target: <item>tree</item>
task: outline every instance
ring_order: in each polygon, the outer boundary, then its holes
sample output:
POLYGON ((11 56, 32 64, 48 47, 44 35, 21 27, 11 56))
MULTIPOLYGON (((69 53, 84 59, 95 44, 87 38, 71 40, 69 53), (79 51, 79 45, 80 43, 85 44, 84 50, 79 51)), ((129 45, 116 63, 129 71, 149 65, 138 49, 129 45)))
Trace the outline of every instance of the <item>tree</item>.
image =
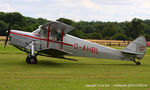
POLYGON ((0 20, 0 36, 2 36, 6 35, 6 31, 8 26, 7 25, 5 22, 0 20))
POLYGON ((87 38, 87 35, 85 34, 80 30, 75 30, 69 33, 70 34, 77 37, 82 38, 87 38))
POLYGON ((117 34, 111 39, 116 40, 127 40, 127 39, 126 35, 122 34, 118 33, 120 34, 117 34))
POLYGON ((146 34, 144 35, 147 41, 150 41, 150 35, 148 34, 146 34))
MULTIPOLYGON (((126 38, 132 40, 137 37, 141 35, 145 35, 148 40, 149 40, 150 28, 150 20, 144 20, 144 21, 140 19, 135 18, 131 21, 125 22, 116 23, 118 22, 110 22, 92 21, 83 21, 75 22, 72 20, 65 18, 60 18, 56 21, 59 21, 65 23, 74 27, 74 30, 68 34, 70 34, 81 38, 98 39, 122 39, 122 40, 126 38)), ((0 35, 5 35, 5 33, 7 29, 10 22, 11 17, 13 17, 12 21, 12 25, 11 29, 16 29, 26 31, 30 31, 30 32, 38 28, 39 25, 42 25, 49 22, 50 21, 42 18, 35 19, 37 18, 26 17, 21 14, 17 12, 9 12, 11 13, 0 12, 0 35)))
MULTIPOLYGON (((17 12, 12 12, 8 13, 0 12, 0 20, 3 21, 3 25, 8 28, 9 27, 7 27, 10 22, 11 18, 12 19, 12 23, 11 21, 12 26, 11 29, 16 29, 26 31, 32 31, 38 28, 39 25, 44 24, 48 22, 48 20, 42 18, 34 19, 36 18, 26 17, 21 14, 17 12), (4 25, 5 22, 6 25, 4 25)), ((1 35, 5 35, 4 32, 5 34, 5 30, 3 29, 1 29, 1 34, 0 32, 1 35)), ((1 28, 3 28, 2 26, 1 28)))
POLYGON ((135 18, 130 22, 126 22, 125 26, 126 24, 125 30, 125 34, 126 34, 128 38, 133 38, 134 39, 138 37, 139 35, 144 34, 144 30, 145 26, 142 20, 140 19, 135 18))
POLYGON ((102 39, 102 34, 94 32, 95 33, 90 33, 88 34, 88 38, 93 39, 102 39))
POLYGON ((49 22, 48 20, 42 18, 38 18, 37 20, 40 25, 42 25, 49 22))
POLYGON ((73 21, 69 19, 64 18, 60 18, 55 21, 57 21, 62 22, 69 25, 73 25, 73 21))
POLYGON ((6 14, 4 12, 0 12, 0 20, 6 22, 7 16, 6 18, 6 14))
POLYGON ((116 33, 117 35, 117 30, 118 32, 117 27, 117 26, 112 23, 108 22, 110 23, 107 23, 103 30, 102 35, 103 33, 103 37, 111 37, 115 35, 116 33))

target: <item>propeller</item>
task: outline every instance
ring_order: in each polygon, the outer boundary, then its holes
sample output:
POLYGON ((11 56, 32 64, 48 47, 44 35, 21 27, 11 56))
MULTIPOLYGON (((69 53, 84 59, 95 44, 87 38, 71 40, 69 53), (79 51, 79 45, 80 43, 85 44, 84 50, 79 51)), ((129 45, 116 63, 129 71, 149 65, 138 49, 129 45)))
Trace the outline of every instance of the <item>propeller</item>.
POLYGON ((6 38, 4 47, 6 47, 10 33, 10 31, 12 23, 12 18, 11 16, 9 20, 10 22, 8 27, 8 31, 6 31, 7 33, 6 34, 6 38))

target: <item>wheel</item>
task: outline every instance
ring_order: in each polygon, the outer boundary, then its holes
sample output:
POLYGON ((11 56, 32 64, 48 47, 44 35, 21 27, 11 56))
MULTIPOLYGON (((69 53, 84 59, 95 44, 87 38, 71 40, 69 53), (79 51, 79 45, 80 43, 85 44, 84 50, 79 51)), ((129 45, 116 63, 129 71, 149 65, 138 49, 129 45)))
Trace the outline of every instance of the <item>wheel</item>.
POLYGON ((136 62, 136 65, 141 65, 141 63, 140 62, 136 62))
POLYGON ((33 64, 37 64, 37 58, 35 57, 31 57, 30 59, 30 63, 33 64))
POLYGON ((28 64, 32 64, 30 62, 30 56, 27 56, 26 61, 28 64))
POLYGON ((26 58, 26 62, 29 64, 37 64, 37 58, 33 56, 29 56, 26 58))

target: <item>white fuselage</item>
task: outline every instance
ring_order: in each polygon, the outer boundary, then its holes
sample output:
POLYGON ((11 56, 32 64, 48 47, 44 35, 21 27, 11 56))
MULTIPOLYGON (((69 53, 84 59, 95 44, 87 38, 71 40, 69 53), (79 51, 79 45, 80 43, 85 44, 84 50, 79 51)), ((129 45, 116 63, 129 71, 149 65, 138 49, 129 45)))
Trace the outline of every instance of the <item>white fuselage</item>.
MULTIPOLYGON (((63 37, 63 43, 62 41, 58 41, 50 38, 51 39, 43 38, 39 35, 37 35, 34 33, 19 31, 15 30, 11 30, 10 35, 10 39, 9 43, 15 46, 23 47, 24 48, 30 49, 32 48, 28 46, 34 39, 35 43, 35 51, 39 51, 47 49, 55 49, 65 51, 69 53, 74 56, 91 57, 102 58, 106 59, 123 60, 129 60, 129 58, 124 58, 127 56, 119 50, 107 47, 90 42, 73 36, 66 34, 63 37)), ((48 52, 47 54, 49 54, 48 52)))

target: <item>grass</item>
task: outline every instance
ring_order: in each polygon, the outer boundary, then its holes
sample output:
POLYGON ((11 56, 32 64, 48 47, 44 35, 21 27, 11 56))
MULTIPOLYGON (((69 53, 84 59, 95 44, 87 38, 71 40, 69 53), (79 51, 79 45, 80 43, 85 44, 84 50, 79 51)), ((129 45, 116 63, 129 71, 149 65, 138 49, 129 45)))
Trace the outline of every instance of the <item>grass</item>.
MULTIPOLYGON (((123 61, 108 60, 104 59, 90 58, 80 57, 66 56, 66 57, 78 60, 80 61, 69 61, 67 60, 54 58, 38 56, 38 64, 34 65, 26 64, 25 60, 26 56, 26 54, 9 45, 5 48, 3 48, 3 45, 0 45, 0 90, 10 90, 15 89, 32 90, 30 89, 37 90, 41 89, 48 90, 46 89, 55 90, 71 90, 69 89, 76 90, 144 90, 149 90, 150 88, 150 59, 149 61, 150 55, 150 48, 147 49, 147 52, 145 56, 141 61, 142 65, 140 66, 136 66, 133 62, 123 61), (134 85, 132 84, 136 85, 131 87, 130 86, 122 87, 116 87, 114 86, 118 84, 125 85, 134 85), (146 86, 135 86, 140 84, 148 85, 146 86), (109 87, 105 86, 104 88, 103 85, 110 85, 109 87)), ((124 47, 115 47, 113 48, 117 48, 121 49, 124 47)))

